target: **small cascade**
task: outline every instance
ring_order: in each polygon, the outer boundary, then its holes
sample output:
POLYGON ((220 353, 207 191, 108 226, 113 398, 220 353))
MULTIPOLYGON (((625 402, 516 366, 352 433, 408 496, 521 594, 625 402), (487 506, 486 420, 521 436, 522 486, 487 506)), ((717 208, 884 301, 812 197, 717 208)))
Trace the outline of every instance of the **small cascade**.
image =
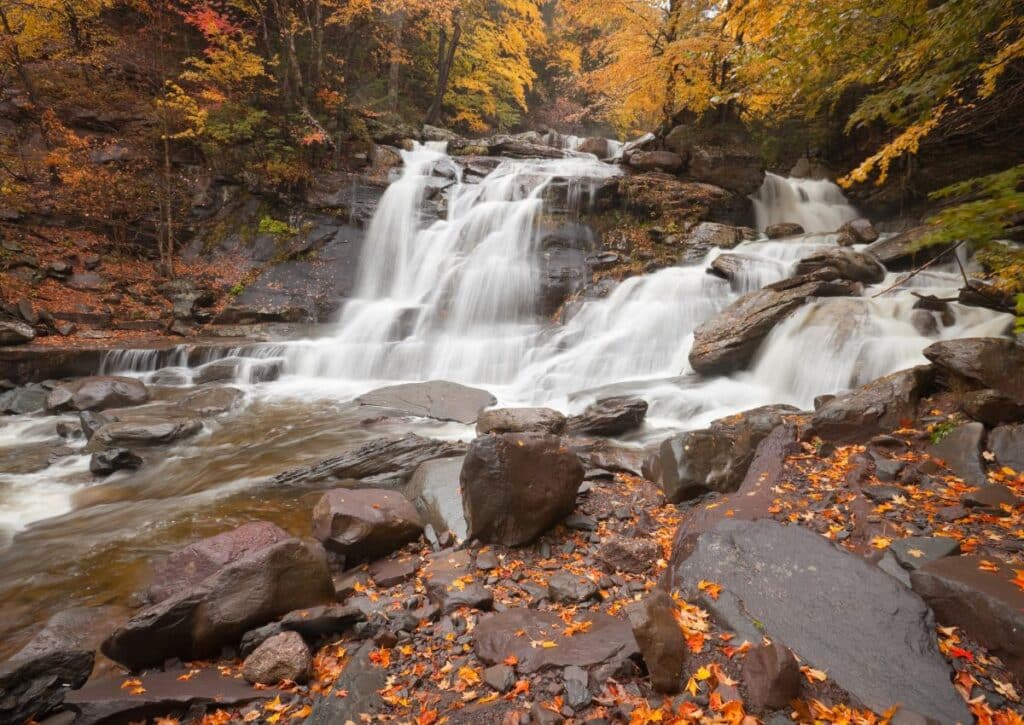
POLYGON ((830 181, 824 180, 785 178, 768 172, 761 187, 751 198, 754 206, 757 228, 762 231, 773 224, 786 223, 798 223, 809 233, 834 233, 846 222, 858 217, 856 209, 849 204, 838 185, 830 181))

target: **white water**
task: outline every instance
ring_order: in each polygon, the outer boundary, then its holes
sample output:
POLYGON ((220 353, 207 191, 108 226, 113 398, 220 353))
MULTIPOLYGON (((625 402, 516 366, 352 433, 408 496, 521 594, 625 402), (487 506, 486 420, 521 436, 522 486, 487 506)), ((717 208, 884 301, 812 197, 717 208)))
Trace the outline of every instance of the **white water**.
POLYGON ((846 200, 839 186, 827 180, 784 178, 768 172, 760 190, 751 197, 753 201, 757 228, 762 231, 771 225, 782 223, 798 223, 809 233, 827 233, 837 231, 842 224, 857 217, 857 212, 846 200))

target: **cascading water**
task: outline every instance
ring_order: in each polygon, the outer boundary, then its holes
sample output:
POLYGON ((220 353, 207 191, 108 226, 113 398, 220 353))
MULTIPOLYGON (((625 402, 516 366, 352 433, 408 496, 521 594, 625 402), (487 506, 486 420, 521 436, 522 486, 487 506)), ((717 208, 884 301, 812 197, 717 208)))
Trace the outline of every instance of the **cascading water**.
POLYGON ((786 223, 798 223, 809 233, 834 233, 844 223, 858 217, 857 213, 844 196, 841 189, 833 182, 826 180, 784 178, 768 172, 760 190, 751 197, 754 208, 757 228, 762 231, 773 224, 786 223))

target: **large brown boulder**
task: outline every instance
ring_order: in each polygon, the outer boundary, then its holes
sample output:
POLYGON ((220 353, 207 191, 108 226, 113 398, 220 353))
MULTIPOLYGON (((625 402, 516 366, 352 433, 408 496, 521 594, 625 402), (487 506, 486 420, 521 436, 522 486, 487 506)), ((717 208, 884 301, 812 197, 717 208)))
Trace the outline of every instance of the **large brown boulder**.
POLYGON ((131 448, 164 445, 196 435, 203 429, 203 423, 195 418, 164 418, 153 416, 139 416, 128 419, 105 423, 91 436, 87 450, 97 451, 109 448, 131 448))
POLYGON ((584 472, 578 458, 555 436, 531 433, 490 435, 476 439, 469 447, 461 473, 463 500, 469 535, 485 542, 516 546, 531 542, 572 512, 584 472))
POLYGON ((377 407, 395 411, 404 414, 470 424, 476 421, 480 411, 496 402, 494 396, 486 391, 446 381, 430 381, 421 383, 412 383, 390 386, 369 392, 356 399, 361 405, 377 407))
POLYGON ((682 168, 684 160, 680 155, 669 151, 636 151, 629 155, 627 162, 633 168, 643 171, 659 171, 676 172, 682 168))
POLYGON ((802 275, 817 272, 828 272, 840 278, 870 284, 877 284, 885 279, 886 271, 883 265, 875 258, 869 254, 842 247, 824 249, 801 260, 795 269, 795 274, 802 275))
POLYGON ((937 342, 924 349, 924 354, 934 365, 937 371, 939 382, 952 389, 962 391, 982 388, 994 390, 1018 404, 1024 404, 1024 377, 1021 373, 1024 368, 1024 347, 1008 338, 967 338, 937 342))
POLYGON ((80 411, 100 411, 108 409, 139 405, 148 401, 150 396, 146 386, 137 379, 118 376, 97 376, 76 380, 58 385, 49 395, 46 402, 47 409, 53 411, 75 410, 80 411))
POLYGON ((675 605, 668 593, 661 589, 655 589, 628 612, 634 636, 651 678, 651 683, 656 691, 669 694, 679 692, 682 687, 682 679, 688 652, 686 641, 681 629, 674 616, 675 605))
POLYGON ((876 241, 867 247, 866 251, 872 254, 877 258, 891 271, 901 271, 910 269, 930 261, 949 249, 949 245, 944 245, 921 247, 920 242, 928 232, 933 231, 931 227, 923 226, 911 229, 887 238, 876 241))
POLYGON ((564 431, 566 424, 566 417, 561 413, 555 410, 547 408, 497 408, 482 412, 477 419, 476 430, 478 436, 493 432, 498 433, 509 433, 540 432, 554 434, 560 434, 564 431))
POLYGON ((400 493, 381 489, 335 489, 324 494, 313 509, 313 535, 324 544, 327 549, 345 556, 347 562, 362 561, 386 555, 418 537, 423 529, 423 523, 413 503, 400 493))
POLYGON ((202 659, 219 654, 222 647, 237 642, 246 631, 263 625, 288 612, 334 601, 335 593, 323 549, 317 544, 292 538, 280 541, 230 563, 197 584, 183 589, 160 602, 143 609, 116 630, 101 646, 104 654, 132 670, 158 665, 168 658, 176 657, 186 660, 202 659))
POLYGON ((567 424, 568 431, 573 434, 584 434, 604 436, 617 436, 634 430, 642 425, 648 409, 648 403, 643 399, 627 396, 619 396, 599 400, 586 408, 581 414, 570 417, 567 424))
POLYGON ((702 324, 694 331, 694 342, 688 357, 693 370, 706 375, 722 375, 744 368, 752 359, 761 343, 776 325, 813 297, 849 296, 856 292, 855 284, 844 280, 829 280, 809 275, 787 279, 742 296, 727 308, 702 324))
POLYGON ((837 232, 839 236, 837 242, 842 246, 848 246, 856 244, 870 244, 878 240, 880 235, 878 231, 868 219, 862 218, 857 218, 844 224, 837 232))
POLYGON ((312 656, 302 636, 295 632, 287 631, 268 638, 253 651, 244 661, 242 671, 244 679, 252 684, 273 685, 286 681, 302 684, 307 681, 312 669, 312 656))
POLYGON ((816 411, 812 423, 814 431, 824 439, 840 442, 862 442, 880 433, 887 433, 912 423, 915 417, 918 403, 931 384, 933 376, 931 366, 919 366, 882 377, 858 389, 839 395, 825 403, 816 411))

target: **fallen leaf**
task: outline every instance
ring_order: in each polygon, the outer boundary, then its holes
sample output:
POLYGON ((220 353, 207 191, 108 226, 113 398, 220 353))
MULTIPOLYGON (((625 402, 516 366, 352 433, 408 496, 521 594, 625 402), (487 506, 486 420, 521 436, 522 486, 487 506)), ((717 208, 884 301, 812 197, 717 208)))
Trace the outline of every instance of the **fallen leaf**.
POLYGON ((827 680, 827 674, 823 671, 815 669, 805 665, 800 668, 802 673, 804 674, 808 681, 812 683, 817 682, 823 682, 827 680))

